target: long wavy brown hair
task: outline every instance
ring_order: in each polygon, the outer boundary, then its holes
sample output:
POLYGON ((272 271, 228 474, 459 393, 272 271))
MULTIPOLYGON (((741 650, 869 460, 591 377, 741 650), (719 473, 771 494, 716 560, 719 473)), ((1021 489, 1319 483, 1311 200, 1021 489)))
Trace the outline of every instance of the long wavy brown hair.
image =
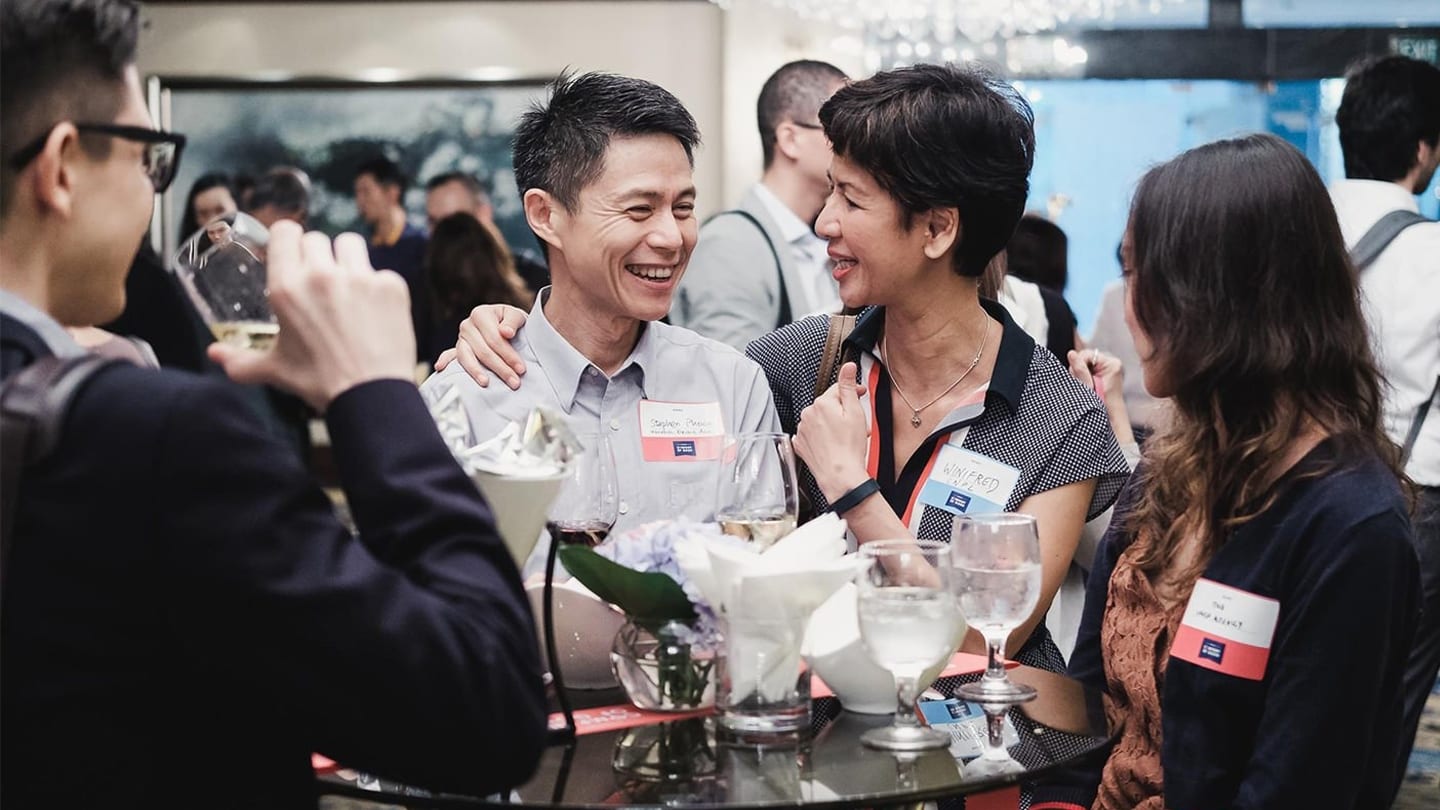
POLYGON ((1344 446, 1340 458, 1370 453, 1386 462, 1402 482, 1396 449, 1382 430, 1382 385, 1361 309, 1356 274, 1346 251, 1334 209, 1321 179, 1300 151, 1273 135, 1258 135, 1201 146, 1149 171, 1140 182, 1131 208, 1126 270, 1135 319, 1152 345, 1152 355, 1143 360, 1171 392, 1173 423, 1147 445, 1138 498, 1124 525, 1128 533, 1149 539, 1136 562, 1152 578, 1163 571, 1182 580, 1195 577, 1232 531, 1271 507, 1279 493, 1277 464, 1311 425, 1344 446), (1184 542, 1201 542, 1196 562, 1176 571, 1176 552, 1184 542))

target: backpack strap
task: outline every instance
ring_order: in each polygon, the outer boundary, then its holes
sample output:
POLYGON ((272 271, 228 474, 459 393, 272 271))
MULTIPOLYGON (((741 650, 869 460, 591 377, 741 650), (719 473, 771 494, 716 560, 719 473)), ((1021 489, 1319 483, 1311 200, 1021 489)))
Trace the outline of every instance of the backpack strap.
POLYGON ((101 368, 123 361, 118 358, 87 354, 65 358, 49 356, 38 360, 0 383, 0 495, 0 584, 4 578, 13 537, 13 527, 22 469, 48 455, 57 444, 71 400, 81 387, 101 368))
POLYGON ((1375 261, 1401 232, 1413 225, 1431 221, 1419 213, 1406 210, 1394 210, 1381 217, 1360 239, 1350 251, 1352 261, 1358 272, 1363 271, 1375 261))
POLYGON ((1407 464, 1420 433, 1426 420, 1428 414, 1440 393, 1440 376, 1437 376, 1435 383, 1429 396, 1418 408, 1401 449, 1400 462, 1402 467, 1407 464))
POLYGON ((717 213, 708 219, 707 223, 721 216, 730 215, 738 215, 752 224, 760 233, 771 253, 775 263, 779 287, 780 308, 775 328, 778 329, 791 323, 793 319, 782 263, 776 247, 764 225, 753 214, 741 209, 732 209, 717 213))

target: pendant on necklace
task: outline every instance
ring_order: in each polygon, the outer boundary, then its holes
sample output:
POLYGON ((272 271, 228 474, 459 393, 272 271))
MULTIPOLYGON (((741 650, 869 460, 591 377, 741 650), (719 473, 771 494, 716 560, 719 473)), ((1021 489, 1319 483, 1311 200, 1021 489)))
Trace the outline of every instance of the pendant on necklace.
POLYGON ((921 424, 921 418, 918 411, 912 412, 912 416, 910 420, 911 425, 915 428, 919 428, 921 424))

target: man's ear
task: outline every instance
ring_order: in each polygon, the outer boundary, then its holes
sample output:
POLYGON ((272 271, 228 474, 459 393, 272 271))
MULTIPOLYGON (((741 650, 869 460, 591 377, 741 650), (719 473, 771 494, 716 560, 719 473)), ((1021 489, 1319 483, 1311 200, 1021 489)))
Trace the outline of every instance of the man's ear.
POLYGON ((89 160, 79 141, 79 132, 71 122, 62 122, 51 130, 41 151, 28 167, 28 181, 35 197, 37 207, 67 218, 72 212, 80 162, 89 160))
POLYGON ((792 122, 787 121, 779 124, 775 129, 776 151, 793 161, 799 159, 802 150, 798 140, 800 128, 792 122))
POLYGON ((557 230, 557 220, 565 216, 567 212, 559 202, 547 191, 535 188, 527 189, 523 196, 523 206, 527 222, 532 231, 549 246, 563 250, 563 245, 557 230))
POLYGON ((919 223, 924 230, 924 252, 929 259, 937 259, 943 256, 959 243, 963 230, 957 208, 951 207, 931 209, 920 216, 923 220, 919 223))

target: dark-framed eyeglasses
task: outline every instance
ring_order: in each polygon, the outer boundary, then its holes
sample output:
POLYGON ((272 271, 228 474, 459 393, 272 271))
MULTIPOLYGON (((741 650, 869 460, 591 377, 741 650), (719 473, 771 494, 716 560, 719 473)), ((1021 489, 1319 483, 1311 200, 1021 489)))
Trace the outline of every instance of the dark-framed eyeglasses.
MULTIPOLYGON (((78 131, 116 137, 144 144, 143 164, 156 193, 163 193, 170 185, 174 178, 186 139, 185 135, 140 127, 114 124, 74 123, 78 131)), ((11 168, 18 171, 27 165, 39 155, 56 124, 47 129, 42 135, 13 154, 8 161, 11 168)))

